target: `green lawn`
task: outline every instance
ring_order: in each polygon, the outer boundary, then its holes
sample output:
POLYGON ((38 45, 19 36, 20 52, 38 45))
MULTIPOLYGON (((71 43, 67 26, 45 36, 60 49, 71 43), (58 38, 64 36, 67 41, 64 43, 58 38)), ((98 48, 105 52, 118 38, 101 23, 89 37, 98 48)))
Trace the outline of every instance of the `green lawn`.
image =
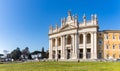
POLYGON ((81 63, 73 62, 29 62, 27 63, 12 63, 4 64, 0 64, 0 71, 120 71, 120 63, 118 62, 79 62, 81 63))

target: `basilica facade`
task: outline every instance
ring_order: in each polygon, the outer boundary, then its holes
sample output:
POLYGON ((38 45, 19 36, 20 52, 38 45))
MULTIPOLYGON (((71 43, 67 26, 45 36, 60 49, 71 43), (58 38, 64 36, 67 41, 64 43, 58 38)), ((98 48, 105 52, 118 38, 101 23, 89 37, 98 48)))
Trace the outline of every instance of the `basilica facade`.
POLYGON ((91 15, 91 20, 86 21, 86 17, 87 16, 83 15, 83 21, 81 22, 78 21, 78 16, 76 15, 77 16, 72 16, 70 11, 68 11, 68 16, 65 18, 61 19, 61 26, 58 26, 56 23, 56 27, 54 27, 50 26, 49 33, 49 59, 97 59, 97 47, 98 39, 97 41, 98 26, 98 22, 97 15, 91 15))

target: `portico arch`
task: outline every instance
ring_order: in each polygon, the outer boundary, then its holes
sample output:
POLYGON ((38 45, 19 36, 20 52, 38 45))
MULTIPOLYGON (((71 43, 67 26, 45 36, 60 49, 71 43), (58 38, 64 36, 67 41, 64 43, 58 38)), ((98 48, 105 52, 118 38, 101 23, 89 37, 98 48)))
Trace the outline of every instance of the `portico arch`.
POLYGON ((89 32, 87 35, 87 43, 91 43, 91 36, 89 32))
POLYGON ((70 45, 72 41, 72 38, 69 34, 67 37, 67 45, 70 45))
POLYGON ((79 37, 79 44, 83 44, 83 34, 80 34, 79 37))
POLYGON ((58 46, 61 46, 61 39, 62 38, 58 37, 58 46))
POLYGON ((54 38, 52 40, 52 47, 55 47, 55 42, 56 42, 54 38))

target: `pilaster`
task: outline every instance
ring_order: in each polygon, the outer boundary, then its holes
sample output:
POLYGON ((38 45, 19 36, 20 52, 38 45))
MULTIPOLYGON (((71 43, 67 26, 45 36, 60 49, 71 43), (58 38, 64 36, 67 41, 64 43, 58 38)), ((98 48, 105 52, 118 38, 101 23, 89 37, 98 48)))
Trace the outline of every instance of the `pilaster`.
POLYGON ((61 44, 62 50, 61 59, 65 59, 65 36, 61 36, 61 44))
POLYGON ((83 59, 86 59, 86 33, 83 33, 83 59))
POLYGON ((71 43, 72 41, 71 46, 72 52, 71 50, 72 54, 71 56, 73 60, 75 57, 75 35, 73 34, 71 34, 72 39, 71 43))
POLYGON ((52 59, 52 39, 49 39, 49 59, 52 59))
POLYGON ((78 35, 76 34, 74 34, 74 40, 73 38, 74 44, 73 42, 74 47, 73 51, 74 55, 73 53, 73 59, 77 59, 78 46, 78 35))
POLYGON ((56 36, 55 40, 56 40, 55 44, 55 48, 56 54, 55 55, 55 59, 58 59, 58 38, 56 36))
POLYGON ((97 59, 97 32, 94 32, 94 59, 97 59))

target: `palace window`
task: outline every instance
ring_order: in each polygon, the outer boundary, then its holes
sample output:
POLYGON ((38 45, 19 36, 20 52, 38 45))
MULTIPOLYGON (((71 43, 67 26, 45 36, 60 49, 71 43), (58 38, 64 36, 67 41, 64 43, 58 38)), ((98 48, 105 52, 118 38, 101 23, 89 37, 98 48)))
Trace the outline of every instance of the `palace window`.
POLYGON ((102 45, 102 39, 99 39, 98 43, 101 47, 102 45))
POLYGON ((113 54, 113 58, 115 58, 115 54, 113 54))
POLYGON ((115 49, 115 45, 113 43, 113 49, 115 49))
POLYGON ((106 55, 107 59, 109 58, 109 54, 106 55))
POLYGON ((108 34, 106 34, 106 39, 108 39, 108 34))
POLYGON ((119 50, 120 48, 120 43, 119 45, 119 50))
POLYGON ((91 35, 89 34, 87 34, 87 43, 91 43, 91 35))
POLYGON ((102 36, 101 32, 100 34, 99 32, 99 36, 102 36))
POLYGON ((119 41, 120 39, 120 32, 119 34, 119 41))
POLYGON ((109 45, 106 45, 106 49, 109 49, 109 45))
POLYGON ((79 44, 83 44, 83 36, 84 35, 80 34, 79 39, 79 44))
POLYGON ((115 34, 113 32, 113 39, 115 39, 115 34))

